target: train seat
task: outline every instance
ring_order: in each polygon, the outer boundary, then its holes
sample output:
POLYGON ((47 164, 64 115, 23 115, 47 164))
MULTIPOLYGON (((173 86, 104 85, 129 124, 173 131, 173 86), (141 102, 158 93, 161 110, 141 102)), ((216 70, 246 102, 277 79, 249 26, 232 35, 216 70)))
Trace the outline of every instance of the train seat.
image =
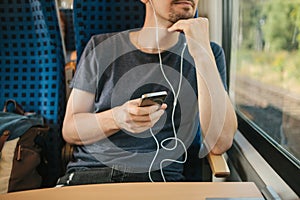
POLYGON ((0 17, 1 21, 0 26, 0 89, 1 93, 0 98, 0 108, 3 107, 5 100, 10 99, 14 99, 28 112, 35 112, 41 115, 45 118, 45 122, 51 127, 50 132, 46 140, 48 167, 47 172, 44 174, 43 185, 48 186, 55 184, 60 172, 58 166, 61 162, 60 150, 62 145, 61 128, 65 110, 64 56, 57 15, 57 7, 54 0, 2 0, 0 3, 0 17))

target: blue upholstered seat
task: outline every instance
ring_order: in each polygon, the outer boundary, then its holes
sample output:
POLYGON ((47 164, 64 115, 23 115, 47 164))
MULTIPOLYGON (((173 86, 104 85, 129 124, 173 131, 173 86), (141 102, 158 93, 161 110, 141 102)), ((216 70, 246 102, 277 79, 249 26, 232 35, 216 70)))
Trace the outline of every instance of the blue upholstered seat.
POLYGON ((60 157, 61 131, 61 127, 65 110, 65 95, 64 72, 64 60, 55 0, 0 0, 0 89, 1 93, 0 98, 0 108, 2 108, 5 100, 10 98, 14 99, 23 106, 24 110, 40 114, 45 118, 45 122, 50 125, 51 129, 46 142, 49 167, 45 175, 45 185, 50 185, 55 182, 60 173, 57 166, 60 162, 60 157))
POLYGON ((142 27, 144 20, 144 6, 141 2, 134 0, 118 0, 114 1, 106 0, 74 0, 74 18, 75 34, 76 42, 77 58, 79 59, 82 52, 87 43, 92 35, 96 34, 105 33, 115 32, 142 27))

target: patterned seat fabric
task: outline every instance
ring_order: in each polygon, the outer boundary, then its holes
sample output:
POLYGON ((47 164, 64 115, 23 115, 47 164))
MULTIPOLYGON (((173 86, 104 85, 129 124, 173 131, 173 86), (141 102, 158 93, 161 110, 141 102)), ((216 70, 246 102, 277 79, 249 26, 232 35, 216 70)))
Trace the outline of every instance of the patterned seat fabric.
POLYGON ((76 42, 77 58, 79 59, 82 52, 87 43, 92 35, 96 34, 105 33, 115 32, 142 27, 144 21, 145 13, 144 4, 139 1, 135 0, 74 0, 74 18, 75 34, 76 42))
POLYGON ((50 125, 51 131, 46 142, 49 166, 49 170, 45 175, 45 186, 55 183, 59 173, 57 165, 60 164, 60 157, 61 131, 61 127, 65 110, 64 60, 62 46, 58 22, 55 0, 0 0, 0 7, 0 80, 0 108, 2 108, 5 100, 10 98, 14 99, 22 105, 25 111, 35 112, 42 115, 45 119, 45 122, 50 125))

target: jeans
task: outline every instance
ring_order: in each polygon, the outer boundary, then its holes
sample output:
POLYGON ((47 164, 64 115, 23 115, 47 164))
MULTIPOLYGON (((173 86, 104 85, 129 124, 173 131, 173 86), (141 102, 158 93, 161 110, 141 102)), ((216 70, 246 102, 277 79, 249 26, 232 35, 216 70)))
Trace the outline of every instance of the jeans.
MULTIPOLYGON (((120 166, 115 166, 112 168, 108 167, 92 168, 81 170, 71 170, 58 180, 57 186, 63 186, 80 185, 89 184, 110 183, 133 182, 150 182, 150 180, 148 172, 144 173, 137 173, 131 172, 127 170, 120 166)), ((162 182, 163 180, 160 171, 151 171, 151 177, 154 182, 162 182)))

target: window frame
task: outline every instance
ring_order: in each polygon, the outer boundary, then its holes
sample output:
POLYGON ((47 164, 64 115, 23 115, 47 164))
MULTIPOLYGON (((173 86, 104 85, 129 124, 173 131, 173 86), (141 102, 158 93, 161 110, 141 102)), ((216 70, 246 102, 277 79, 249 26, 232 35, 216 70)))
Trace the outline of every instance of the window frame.
POLYGON ((299 197, 300 193, 300 179, 296 178, 299 173, 299 161, 285 150, 277 146, 268 139, 268 134, 259 128, 251 121, 244 116, 240 111, 236 110, 238 121, 239 126, 239 130, 242 134, 251 144, 268 163, 285 182, 296 192, 299 197))

